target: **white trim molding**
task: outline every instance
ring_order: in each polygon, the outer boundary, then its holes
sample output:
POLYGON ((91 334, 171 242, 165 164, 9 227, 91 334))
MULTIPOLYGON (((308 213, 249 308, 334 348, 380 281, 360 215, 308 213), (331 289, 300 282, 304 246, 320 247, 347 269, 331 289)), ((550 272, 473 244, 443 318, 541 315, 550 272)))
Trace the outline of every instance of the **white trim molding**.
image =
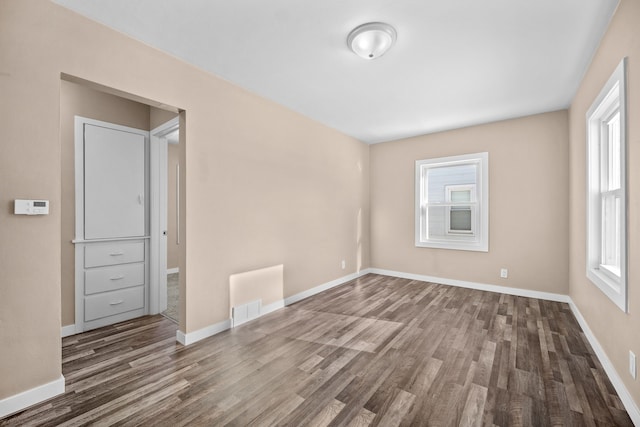
POLYGON ((317 294, 324 291, 348 282, 373 272, 371 269, 365 269, 360 271, 331 281, 299 293, 285 298, 284 301, 285 306, 287 306, 317 294))
POLYGON ((173 268, 170 268, 166 269, 166 274, 172 274, 179 273, 179 268, 177 267, 173 268))
POLYGON ((2 418, 27 408, 31 406, 49 399, 64 393, 65 391, 65 378, 61 375, 58 379, 6 398, 0 400, 0 418, 2 418))
POLYGON ((489 152, 420 160, 415 162, 415 246, 419 247, 488 252, 489 248, 489 152), (447 218, 450 211, 455 207, 462 207, 470 209, 471 219, 471 228, 468 233, 451 233, 448 229, 449 224, 447 218), (470 200, 463 202, 455 202, 446 198, 446 188, 450 185, 463 185, 470 189, 470 200), (432 209, 440 210, 445 216, 442 220, 444 229, 442 235, 438 233, 432 235, 432 209), (465 174, 451 173, 451 168, 466 166, 474 169, 474 178, 465 174), (438 171, 435 176, 431 176, 430 171, 438 171))
POLYGON ((260 312, 260 316, 262 316, 268 314, 277 310, 285 307, 285 301, 286 300, 282 299, 263 306, 261 306, 260 312))
POLYGON ((587 131, 586 194, 587 229, 586 276, 595 285, 624 312, 628 312, 628 267, 627 161, 627 146, 626 71, 626 56, 621 61, 589 109, 586 116, 587 131))
POLYGON ((67 325, 62 327, 61 330, 61 338, 62 338, 74 335, 78 333, 75 324, 70 324, 72 325, 67 325))
POLYGON ((588 325, 575 303, 570 298, 569 305, 573 313, 581 327, 585 336, 589 342, 597 356, 611 382, 620 398, 634 424, 640 427, 640 409, 635 402, 609 358, 588 325))
POLYGON ((223 321, 189 333, 185 333, 179 330, 176 333, 176 338, 179 343, 185 346, 187 346, 203 339, 210 337, 219 333, 227 330, 231 328, 231 318, 223 321))
POLYGON ((375 274, 428 282, 459 287, 506 294, 548 300, 552 301, 569 303, 571 298, 567 295, 516 288, 466 281, 442 278, 431 276, 408 273, 373 268, 370 272, 375 274))

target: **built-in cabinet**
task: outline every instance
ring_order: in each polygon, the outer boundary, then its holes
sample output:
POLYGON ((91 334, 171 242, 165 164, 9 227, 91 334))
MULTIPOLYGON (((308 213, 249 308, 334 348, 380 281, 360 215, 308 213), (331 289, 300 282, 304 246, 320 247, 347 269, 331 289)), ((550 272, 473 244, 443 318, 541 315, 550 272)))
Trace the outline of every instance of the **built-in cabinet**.
POLYGON ((119 241, 102 243, 86 244, 84 248, 84 319, 85 325, 90 326, 93 322, 102 323, 101 318, 110 323, 119 315, 127 313, 133 318, 145 314, 145 286, 146 282, 145 241, 119 241))
POLYGON ((148 165, 149 139, 148 132, 84 118, 76 117, 76 237, 74 241, 76 250, 76 331, 80 332, 148 314, 149 286, 149 240, 148 165))

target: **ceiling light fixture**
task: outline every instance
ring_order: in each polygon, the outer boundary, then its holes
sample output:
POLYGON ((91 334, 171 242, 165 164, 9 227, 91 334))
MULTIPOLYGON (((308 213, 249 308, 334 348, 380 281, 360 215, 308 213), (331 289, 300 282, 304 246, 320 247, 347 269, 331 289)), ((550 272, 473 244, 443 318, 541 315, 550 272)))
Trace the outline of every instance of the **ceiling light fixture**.
POLYGON ((357 27, 349 33, 347 40, 347 44, 355 54, 365 59, 375 59, 381 56, 392 47, 395 41, 397 34, 395 29, 388 24, 379 22, 373 22, 361 25, 357 27))

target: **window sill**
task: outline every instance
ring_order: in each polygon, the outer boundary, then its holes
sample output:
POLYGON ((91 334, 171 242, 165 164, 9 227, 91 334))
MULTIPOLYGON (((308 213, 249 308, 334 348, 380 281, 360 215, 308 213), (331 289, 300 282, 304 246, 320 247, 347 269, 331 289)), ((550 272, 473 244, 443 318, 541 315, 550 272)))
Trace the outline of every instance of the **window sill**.
POLYGON ((483 245, 480 243, 469 243, 457 241, 448 242, 434 241, 424 242, 426 241, 416 241, 415 244, 416 247, 430 248, 440 249, 459 250, 469 251, 488 252, 488 245, 483 245))
POLYGON ((608 296, 610 300, 616 304, 623 312, 627 312, 626 300, 625 296, 626 292, 624 292, 626 285, 622 279, 615 280, 611 277, 609 272, 598 268, 591 268, 587 270, 587 276, 589 280, 601 290, 604 294, 608 296))
POLYGON ((608 276, 610 280, 614 282, 619 284, 620 282, 621 272, 620 268, 613 267, 606 265, 601 264, 599 267, 599 271, 608 276))

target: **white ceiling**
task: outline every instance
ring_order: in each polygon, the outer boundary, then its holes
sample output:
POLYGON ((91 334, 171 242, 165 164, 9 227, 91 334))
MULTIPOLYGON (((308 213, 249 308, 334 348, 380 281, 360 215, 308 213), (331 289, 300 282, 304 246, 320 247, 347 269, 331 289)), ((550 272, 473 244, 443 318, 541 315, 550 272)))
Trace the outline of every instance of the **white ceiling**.
POLYGON ((567 108, 617 5, 618 0, 303 0, 54 0, 66 7, 173 55, 249 90, 365 142, 372 143, 567 108), (380 20, 395 27, 398 34, 395 46, 382 57, 372 61, 362 59, 351 52, 346 44, 347 35, 356 25, 380 20))

